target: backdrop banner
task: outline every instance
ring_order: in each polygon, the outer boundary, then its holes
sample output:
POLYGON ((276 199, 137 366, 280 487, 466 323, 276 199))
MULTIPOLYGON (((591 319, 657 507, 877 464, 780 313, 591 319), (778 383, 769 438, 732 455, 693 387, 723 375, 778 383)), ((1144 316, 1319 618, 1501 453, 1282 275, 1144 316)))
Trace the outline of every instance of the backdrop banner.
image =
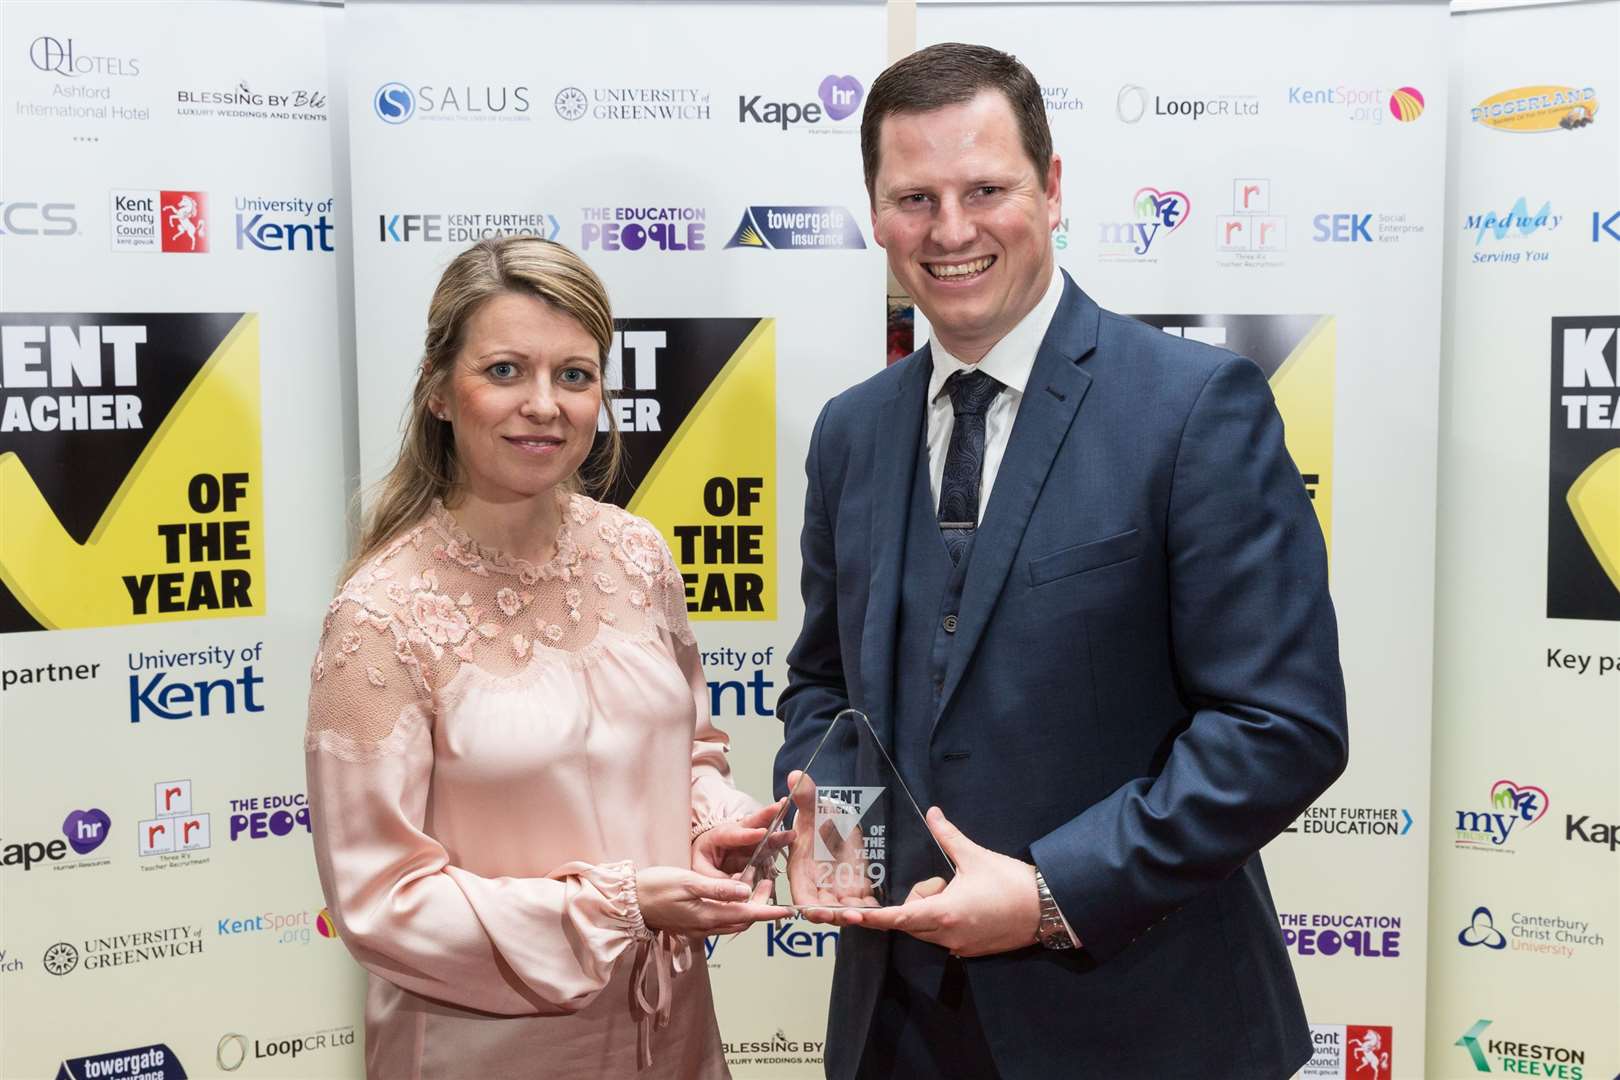
POLYGON ((326 39, 341 16, 336 8, 298 4, 7 3, 0 11, 0 194, 0 779, 0 1075, 11 1077, 359 1076, 360 978, 323 914, 308 830, 301 737, 315 636, 343 554, 353 408, 342 392, 343 326, 348 318, 347 217, 333 167, 346 119, 328 80, 326 39))
MULTIPOLYGON (((884 6, 879 3, 715 3, 490 5, 366 2, 346 9, 354 204, 360 440, 363 479, 373 483, 391 465, 422 345, 429 295, 448 260, 482 237, 520 233, 555 238, 579 252, 608 286, 619 327, 608 370, 631 470, 616 498, 660 528, 686 578, 688 608, 703 654, 716 722, 732 736, 731 764, 738 785, 766 802, 781 728, 773 713, 801 616, 798 545, 809 434, 824 401, 882 366, 884 341, 884 261, 871 236, 857 134, 864 92, 884 63, 884 6)), ((707 942, 717 1010, 731 1068, 737 1077, 819 1076, 836 933, 802 924, 756 927, 733 939, 707 942)))
POLYGON ((1606 1080, 1620 1071, 1620 691, 1620 367, 1620 129, 1615 116, 1620 4, 1607 2, 1479 12, 1454 17, 1447 227, 1447 323, 1441 427, 1431 897, 1429 1066, 1431 1075, 1465 1077, 1488 1072, 1606 1080))
POLYGON ((1292 953, 1317 1051, 1302 1076, 1376 1080, 1423 1071, 1427 858, 1436 428, 1446 117, 1447 10, 1443 4, 918 4, 918 46, 952 40, 988 43, 1019 56, 1040 80, 1063 170, 1065 213, 1055 236, 1059 264, 1105 308, 1133 315, 1176 335, 1220 345, 1253 359, 1268 375, 1286 426, 1286 439, 1327 537, 1351 717, 1351 761, 1346 775, 1263 853, 1284 939, 1292 953))

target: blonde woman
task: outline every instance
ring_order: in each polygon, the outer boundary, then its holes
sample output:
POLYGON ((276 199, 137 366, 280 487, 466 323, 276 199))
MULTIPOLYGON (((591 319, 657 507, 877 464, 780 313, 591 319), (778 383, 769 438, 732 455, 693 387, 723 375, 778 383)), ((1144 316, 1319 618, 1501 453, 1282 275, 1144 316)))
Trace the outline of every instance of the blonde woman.
POLYGON ((707 689, 685 613, 682 581, 661 535, 648 523, 582 492, 611 482, 621 452, 616 428, 597 433, 613 321, 602 283, 572 251, 538 238, 506 238, 479 243, 451 262, 432 296, 425 347, 398 460, 374 502, 346 582, 329 607, 313 672, 306 755, 320 882, 345 944, 370 974, 366 1013, 366 1065, 369 1077, 726 1077, 702 950, 692 939, 787 913, 750 902, 748 889, 727 874, 762 836, 771 811, 734 789, 726 763, 727 737, 710 723, 707 689), (595 443, 594 476, 580 476, 595 443))

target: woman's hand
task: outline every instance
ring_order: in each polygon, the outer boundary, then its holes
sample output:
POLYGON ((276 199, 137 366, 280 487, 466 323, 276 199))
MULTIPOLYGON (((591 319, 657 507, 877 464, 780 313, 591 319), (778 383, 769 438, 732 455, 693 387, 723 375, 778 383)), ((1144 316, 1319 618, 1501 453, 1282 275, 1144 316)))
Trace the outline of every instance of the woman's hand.
POLYGON ((692 870, 663 866, 638 869, 636 876, 639 904, 645 924, 651 929, 692 936, 722 935, 740 932, 755 922, 788 918, 791 909, 750 902, 751 888, 744 883, 728 878, 709 877, 692 870))
MULTIPOLYGON (((767 830, 785 803, 784 799, 759 809, 735 821, 718 824, 706 830, 693 840, 691 851, 691 868, 698 873, 712 877, 734 877, 745 869, 754 851, 767 834, 767 830)), ((774 840, 767 858, 774 857, 775 851, 790 841, 792 835, 782 830, 774 840)))

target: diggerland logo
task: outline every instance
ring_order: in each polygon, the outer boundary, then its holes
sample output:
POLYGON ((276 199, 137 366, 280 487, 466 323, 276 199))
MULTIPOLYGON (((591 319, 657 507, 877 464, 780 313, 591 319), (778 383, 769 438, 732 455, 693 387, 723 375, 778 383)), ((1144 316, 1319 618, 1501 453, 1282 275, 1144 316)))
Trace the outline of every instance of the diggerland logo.
POLYGON ((1620 621, 1620 315, 1589 317, 1552 318, 1550 409, 1547 604, 1547 618, 1620 621))
POLYGON ((1594 88, 1562 85, 1539 85, 1515 88, 1490 95, 1469 111, 1471 121, 1484 127, 1512 133, 1540 133, 1583 128, 1592 123, 1599 106, 1594 88))
POLYGON ((0 633, 263 614, 260 474, 258 321, 256 315, 0 313, 0 547, 0 633))

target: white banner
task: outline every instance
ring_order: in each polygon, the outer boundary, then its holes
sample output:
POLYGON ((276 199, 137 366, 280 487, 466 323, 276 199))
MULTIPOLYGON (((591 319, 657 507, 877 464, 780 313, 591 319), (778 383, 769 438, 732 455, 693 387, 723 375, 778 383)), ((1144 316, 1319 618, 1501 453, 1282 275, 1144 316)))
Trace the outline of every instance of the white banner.
POLYGON ((0 251, 0 676, 3 680, 0 861, 0 1076, 329 1076, 359 1071, 359 979, 323 911, 307 828, 301 738, 315 633, 344 551, 351 404, 343 399, 340 325, 347 319, 347 216, 332 171, 345 120, 327 77, 326 40, 340 16, 335 8, 251 3, 7 3, 0 14, 4 147, 0 251))
MULTIPOLYGON (((625 8, 596 4, 490 5, 359 3, 348 7, 361 446, 364 479, 380 478, 398 450, 400 417, 420 359, 429 296, 445 263, 480 237, 520 231, 559 240, 578 251, 606 282, 621 329, 610 367, 636 486, 628 506, 660 527, 688 578, 688 606, 704 657, 717 722, 731 734, 737 784, 765 801, 781 729, 773 714, 800 619, 798 541, 809 430, 827 398, 883 366, 884 260, 872 241, 856 133, 865 89, 884 63, 883 6, 876 4, 666 3, 625 8)), ((709 947, 720 1029, 736 1077, 819 1076, 827 995, 837 935, 803 925, 760 927, 709 947)))
POLYGON ((1615 338, 1620 337, 1620 128, 1613 109, 1620 92, 1620 4, 1605 2, 1482 12, 1454 17, 1448 220, 1449 330, 1441 428, 1430 959, 1430 1075, 1471 1076, 1487 1072, 1608 1080, 1620 1065, 1620 687, 1620 437, 1615 338))
POLYGON ((1351 761, 1345 776, 1263 854, 1318 1051, 1303 1075, 1371 1080, 1419 1074, 1423 1043, 1433 521, 1445 120, 1446 11, 1441 4, 1273 5, 924 5, 918 9, 918 45, 954 40, 989 44, 1019 56, 1040 80, 1064 174, 1064 218, 1055 236, 1059 263, 1103 306, 1248 356, 1268 373, 1286 425, 1288 445, 1311 493, 1328 543, 1351 719, 1351 761))

